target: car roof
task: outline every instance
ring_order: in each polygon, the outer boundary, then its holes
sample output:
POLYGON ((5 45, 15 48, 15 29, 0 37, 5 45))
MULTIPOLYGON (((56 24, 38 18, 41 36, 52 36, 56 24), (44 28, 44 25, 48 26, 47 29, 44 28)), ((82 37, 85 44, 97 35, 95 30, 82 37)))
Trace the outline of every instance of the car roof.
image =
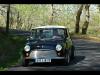
POLYGON ((61 26, 55 25, 48 25, 46 26, 41 26, 33 28, 34 29, 45 28, 67 28, 65 26, 61 26))

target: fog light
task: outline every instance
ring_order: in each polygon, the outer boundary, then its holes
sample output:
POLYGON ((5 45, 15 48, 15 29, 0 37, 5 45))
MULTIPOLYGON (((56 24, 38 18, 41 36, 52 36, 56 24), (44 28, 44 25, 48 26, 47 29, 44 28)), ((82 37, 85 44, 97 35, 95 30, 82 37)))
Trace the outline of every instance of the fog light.
POLYGON ((60 53, 58 53, 58 56, 60 56, 60 53))
POLYGON ((29 56, 29 53, 26 53, 26 56, 29 56))

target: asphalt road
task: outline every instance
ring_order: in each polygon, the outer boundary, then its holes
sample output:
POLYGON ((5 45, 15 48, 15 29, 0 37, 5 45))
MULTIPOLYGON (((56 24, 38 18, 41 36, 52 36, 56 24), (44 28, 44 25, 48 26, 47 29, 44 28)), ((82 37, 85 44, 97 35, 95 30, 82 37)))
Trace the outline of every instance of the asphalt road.
POLYGON ((73 41, 75 45, 76 50, 75 51, 75 59, 72 61, 71 62, 69 65, 64 65, 61 63, 47 64, 34 64, 27 67, 24 67, 20 65, 17 65, 9 68, 8 71, 100 71, 100 43, 95 42, 87 40, 81 39, 74 39, 73 41))

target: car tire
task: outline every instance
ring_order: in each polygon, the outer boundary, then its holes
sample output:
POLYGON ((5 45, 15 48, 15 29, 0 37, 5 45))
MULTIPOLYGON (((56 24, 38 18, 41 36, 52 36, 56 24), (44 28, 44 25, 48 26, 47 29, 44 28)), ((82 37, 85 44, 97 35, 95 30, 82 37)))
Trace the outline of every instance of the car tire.
POLYGON ((23 66, 26 67, 28 66, 29 62, 28 60, 24 60, 23 62, 23 66))
POLYGON ((64 63, 66 64, 64 65, 69 65, 70 61, 70 54, 68 53, 66 53, 65 59, 64 63))
POLYGON ((76 47, 72 46, 71 51, 71 60, 74 59, 75 53, 74 54, 75 48, 76 47))

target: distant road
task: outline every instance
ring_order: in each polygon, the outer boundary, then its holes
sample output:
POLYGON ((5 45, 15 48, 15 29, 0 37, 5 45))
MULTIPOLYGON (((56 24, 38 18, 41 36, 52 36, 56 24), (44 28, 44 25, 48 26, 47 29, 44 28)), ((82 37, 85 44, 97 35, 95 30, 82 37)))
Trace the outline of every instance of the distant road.
POLYGON ((30 65, 27 67, 20 66, 22 65, 20 64, 9 68, 8 71, 95 71, 99 70, 100 72, 100 43, 94 42, 88 40, 80 39, 73 39, 73 41, 75 45, 76 48, 75 53, 75 59, 69 64, 71 65, 66 66, 68 65, 64 65, 60 63, 52 64, 36 64, 30 65))

